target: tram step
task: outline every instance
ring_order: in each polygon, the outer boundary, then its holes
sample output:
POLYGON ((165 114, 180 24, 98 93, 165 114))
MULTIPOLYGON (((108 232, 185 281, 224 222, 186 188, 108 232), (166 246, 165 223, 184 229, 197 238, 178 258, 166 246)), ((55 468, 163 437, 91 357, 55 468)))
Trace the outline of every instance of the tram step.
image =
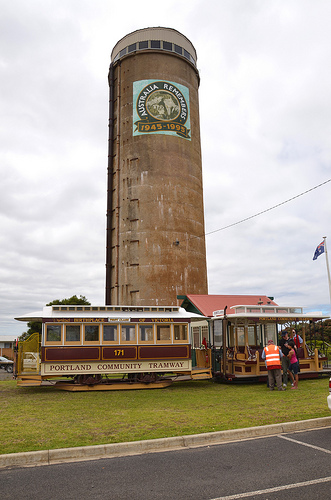
POLYGON ((22 386, 26 387, 33 386, 40 386, 42 382, 42 379, 40 375, 30 375, 28 376, 22 376, 17 378, 17 386, 22 386))
POLYGON ((196 370, 191 372, 191 378, 194 380, 208 379, 212 378, 211 368, 206 370, 196 370))

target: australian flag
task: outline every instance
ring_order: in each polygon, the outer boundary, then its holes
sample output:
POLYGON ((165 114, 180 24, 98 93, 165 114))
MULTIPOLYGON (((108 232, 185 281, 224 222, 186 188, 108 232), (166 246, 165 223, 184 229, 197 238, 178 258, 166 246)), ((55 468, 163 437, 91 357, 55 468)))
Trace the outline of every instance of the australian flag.
POLYGON ((320 243, 317 247, 314 254, 313 259, 314 260, 316 260, 318 257, 319 256, 323 253, 324 253, 324 241, 320 243))

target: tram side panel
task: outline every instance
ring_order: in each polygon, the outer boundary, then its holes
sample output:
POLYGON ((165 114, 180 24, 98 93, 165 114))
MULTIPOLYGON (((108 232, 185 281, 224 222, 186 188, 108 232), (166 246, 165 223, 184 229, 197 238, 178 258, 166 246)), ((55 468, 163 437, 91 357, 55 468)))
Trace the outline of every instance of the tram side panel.
POLYGON ((43 379, 68 377, 77 379, 80 375, 102 376, 106 375, 148 373, 175 373, 192 371, 191 350, 189 330, 190 326, 188 320, 179 319, 165 320, 161 321, 143 318, 139 320, 132 319, 130 323, 109 322, 105 320, 95 319, 83 320, 67 318, 56 322, 52 319, 44 320, 43 331, 43 344, 41 350, 41 375, 43 379))
POLYGON ((135 345, 131 346, 126 346, 120 345, 111 347, 99 345, 91 347, 80 346, 70 347, 51 347, 43 346, 41 354, 41 376, 46 377, 73 376, 83 374, 116 374, 129 373, 152 372, 168 373, 173 372, 190 371, 192 366, 191 361, 191 349, 190 345, 168 345, 146 346, 135 345))

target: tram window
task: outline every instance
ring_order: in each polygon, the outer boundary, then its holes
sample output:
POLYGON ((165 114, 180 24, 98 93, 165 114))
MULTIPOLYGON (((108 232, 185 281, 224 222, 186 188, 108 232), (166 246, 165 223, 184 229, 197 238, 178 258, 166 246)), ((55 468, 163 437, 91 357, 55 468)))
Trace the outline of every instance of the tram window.
POLYGON ((175 325, 174 326, 174 340, 177 341, 187 341, 187 325, 185 324, 177 324, 175 325))
POLYGON ((202 339, 204 336, 207 340, 209 337, 209 331, 208 326, 201 326, 201 331, 202 339))
POLYGON ((230 325, 230 327, 226 335, 226 333, 225 332, 225 337, 227 337, 227 343, 228 347, 234 347, 235 345, 235 337, 234 326, 232 325, 230 325))
POLYGON ((121 342, 134 342, 135 340, 135 326, 129 325, 122 325, 121 328, 121 342))
POLYGON ((257 341, 256 345, 262 347, 263 347, 263 325, 259 324, 258 326, 257 324, 257 332, 256 330, 257 337, 257 341))
POLYGON ((169 342, 171 338, 171 336, 170 325, 157 325, 157 341, 165 342, 169 342))
POLYGON ((200 344, 200 328, 198 327, 193 327, 192 329, 193 343, 193 347, 195 348, 199 348, 200 344))
POLYGON ((47 325, 46 337, 46 341, 49 342, 61 342, 61 325, 47 325))
POLYGON ((255 331, 255 326, 253 325, 249 326, 248 327, 248 345, 253 346, 257 345, 257 343, 255 331))
POLYGON ((84 325, 85 334, 84 339, 87 342, 98 342, 99 340, 99 325, 84 325))
POLYGON ((66 342, 80 342, 80 325, 66 325, 66 336, 65 338, 66 342))
POLYGON ((242 346, 245 345, 245 331, 243 326, 239 326, 238 328, 237 326, 237 338, 238 346, 242 346))
POLYGON ((214 346, 217 347, 221 347, 223 344, 223 329, 222 320, 216 320, 212 323, 214 323, 214 346))
POLYGON ((153 325, 139 325, 139 341, 144 342, 153 342, 154 340, 153 329, 153 325))
POLYGON ((268 340, 272 339, 275 343, 276 345, 277 343, 277 337, 276 324, 274 323, 269 323, 271 324, 266 324, 264 325, 265 341, 265 345, 267 345, 268 340))
POLYGON ((106 342, 117 342, 117 325, 104 325, 103 328, 103 341, 106 342))

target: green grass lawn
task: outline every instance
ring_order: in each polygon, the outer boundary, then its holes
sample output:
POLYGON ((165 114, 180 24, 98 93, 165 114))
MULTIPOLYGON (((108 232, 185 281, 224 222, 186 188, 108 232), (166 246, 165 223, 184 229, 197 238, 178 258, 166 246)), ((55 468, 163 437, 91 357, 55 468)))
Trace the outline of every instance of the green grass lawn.
POLYGON ((201 433, 330 416, 326 401, 329 378, 299 381, 299 390, 288 390, 283 392, 269 391, 264 383, 238 384, 221 384, 208 381, 198 381, 176 382, 168 388, 156 390, 140 390, 79 392, 75 393, 62 391, 50 387, 30 388, 19 388, 14 380, 0 382, 1 403, 0 408, 0 454, 17 452, 122 442, 201 433))

